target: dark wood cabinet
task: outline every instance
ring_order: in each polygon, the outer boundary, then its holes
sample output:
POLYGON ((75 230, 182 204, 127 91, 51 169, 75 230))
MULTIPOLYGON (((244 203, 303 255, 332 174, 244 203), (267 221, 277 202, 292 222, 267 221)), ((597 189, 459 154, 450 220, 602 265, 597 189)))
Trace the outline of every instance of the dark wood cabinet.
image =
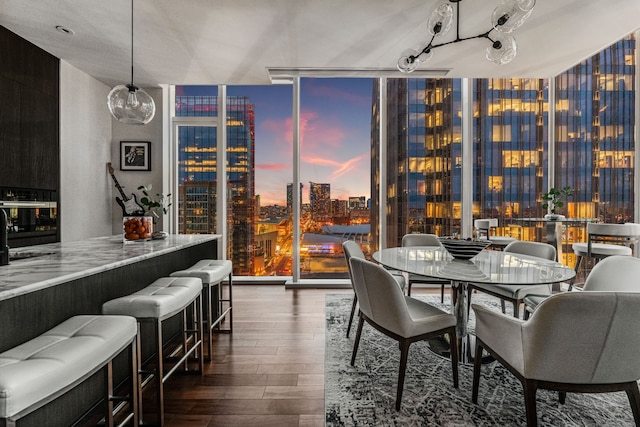
POLYGON ((59 59, 51 55, 3 27, 0 27, 0 153, 0 186, 59 190, 60 171, 59 126, 59 59))

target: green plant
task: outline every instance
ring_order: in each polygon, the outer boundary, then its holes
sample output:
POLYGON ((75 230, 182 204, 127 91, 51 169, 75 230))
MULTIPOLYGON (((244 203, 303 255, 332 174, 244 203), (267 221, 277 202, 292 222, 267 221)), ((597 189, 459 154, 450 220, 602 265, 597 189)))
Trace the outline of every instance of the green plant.
POLYGON ((152 189, 152 185, 150 184, 146 186, 139 186, 138 189, 142 191, 143 196, 140 200, 140 202, 145 208, 145 213, 150 213, 156 217, 156 218, 160 218, 160 214, 165 214, 168 212, 168 208, 172 205, 171 198, 171 193, 167 194, 166 196, 160 193, 156 193, 154 199, 150 194, 152 189))
POLYGON ((552 188, 546 193, 542 195, 542 199, 544 203, 541 205, 545 209, 549 209, 550 214, 556 214, 557 209, 564 207, 564 202, 561 200, 565 197, 571 196, 574 191, 570 186, 566 186, 560 190, 552 188))

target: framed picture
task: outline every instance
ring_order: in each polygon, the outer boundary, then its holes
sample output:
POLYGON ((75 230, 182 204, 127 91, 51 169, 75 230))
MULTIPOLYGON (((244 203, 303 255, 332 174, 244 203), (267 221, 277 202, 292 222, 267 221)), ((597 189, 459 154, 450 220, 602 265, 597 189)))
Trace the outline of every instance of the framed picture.
POLYGON ((120 170, 127 171, 151 171, 150 156, 150 142, 146 141, 120 141, 120 170))

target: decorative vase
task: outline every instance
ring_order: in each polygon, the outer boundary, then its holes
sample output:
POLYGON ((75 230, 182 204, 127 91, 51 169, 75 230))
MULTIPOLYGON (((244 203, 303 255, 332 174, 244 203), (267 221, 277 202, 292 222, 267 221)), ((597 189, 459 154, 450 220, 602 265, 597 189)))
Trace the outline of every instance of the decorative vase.
POLYGON ((150 240, 153 232, 153 218, 150 216, 125 216, 123 219, 123 242, 137 242, 150 240))
POLYGON ((563 220, 567 218, 563 215, 557 214, 547 214, 543 217, 546 219, 552 221, 554 221, 563 220))

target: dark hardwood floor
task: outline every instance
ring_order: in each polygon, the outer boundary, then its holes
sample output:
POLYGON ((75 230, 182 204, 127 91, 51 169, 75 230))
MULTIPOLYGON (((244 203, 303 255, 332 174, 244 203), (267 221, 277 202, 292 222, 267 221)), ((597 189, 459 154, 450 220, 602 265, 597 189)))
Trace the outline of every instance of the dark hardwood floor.
POLYGON ((352 293, 351 289, 311 289, 285 290, 284 286, 268 285, 235 285, 233 292, 234 330, 232 334, 217 334, 214 338, 214 354, 211 362, 205 364, 205 371, 202 377, 175 373, 165 384, 165 418, 167 427, 188 426, 324 426, 324 321, 325 293, 352 293))
MULTIPOLYGON (((286 289, 281 285, 235 285, 233 289, 233 333, 215 334, 212 360, 205 363, 204 375, 188 374, 177 371, 165 382, 164 392, 165 410, 165 423, 166 427, 259 426, 298 426, 305 427, 324 426, 324 401, 325 295, 329 293, 353 294, 352 289, 286 289)), ((155 420, 153 383, 144 392, 146 420, 151 422, 155 420)), ((88 416, 82 426, 95 426, 102 417, 101 408, 88 416)), ((412 290, 412 294, 439 293, 439 287, 430 289, 418 287, 412 290)))

